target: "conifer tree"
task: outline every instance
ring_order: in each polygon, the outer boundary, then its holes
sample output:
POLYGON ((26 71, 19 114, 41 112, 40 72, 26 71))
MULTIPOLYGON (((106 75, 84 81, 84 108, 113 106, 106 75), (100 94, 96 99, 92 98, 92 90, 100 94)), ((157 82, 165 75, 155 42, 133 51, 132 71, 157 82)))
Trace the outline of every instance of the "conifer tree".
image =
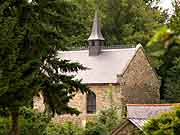
POLYGON ((78 91, 83 92, 89 92, 89 90, 85 85, 81 84, 81 80, 75 79, 73 75, 67 76, 64 74, 67 72, 76 72, 79 70, 85 70, 85 67, 78 63, 73 63, 67 60, 61 60, 58 56, 58 50, 62 51, 66 49, 67 41, 71 39, 72 29, 71 25, 76 26, 81 27, 81 24, 74 20, 70 11, 74 10, 75 6, 70 3, 64 1, 48 0, 32 0, 32 2, 25 0, 2 0, 0 6, 0 107, 6 110, 8 109, 12 118, 12 128, 9 135, 18 135, 20 134, 18 122, 20 107, 31 104, 33 96, 37 95, 40 90, 45 98, 44 102, 48 107, 50 114, 59 113, 57 114, 68 113, 79 113, 76 109, 67 106, 69 101, 78 91))

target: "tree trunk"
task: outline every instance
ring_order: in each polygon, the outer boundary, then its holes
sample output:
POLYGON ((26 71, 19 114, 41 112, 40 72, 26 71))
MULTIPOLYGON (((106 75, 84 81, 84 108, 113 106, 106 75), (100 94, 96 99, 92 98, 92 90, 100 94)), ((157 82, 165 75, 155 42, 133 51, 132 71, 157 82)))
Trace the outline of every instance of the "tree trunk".
POLYGON ((12 125, 11 130, 9 135, 20 135, 19 128, 19 115, 18 111, 13 112, 11 113, 12 125))

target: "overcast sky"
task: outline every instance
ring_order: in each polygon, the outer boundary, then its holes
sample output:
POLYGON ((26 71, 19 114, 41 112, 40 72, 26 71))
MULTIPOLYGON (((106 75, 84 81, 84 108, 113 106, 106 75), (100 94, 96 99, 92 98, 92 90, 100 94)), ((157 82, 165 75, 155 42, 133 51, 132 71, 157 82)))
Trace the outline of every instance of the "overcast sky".
POLYGON ((164 9, 169 9, 169 13, 172 14, 173 13, 173 9, 172 2, 174 0, 161 0, 159 5, 164 9))

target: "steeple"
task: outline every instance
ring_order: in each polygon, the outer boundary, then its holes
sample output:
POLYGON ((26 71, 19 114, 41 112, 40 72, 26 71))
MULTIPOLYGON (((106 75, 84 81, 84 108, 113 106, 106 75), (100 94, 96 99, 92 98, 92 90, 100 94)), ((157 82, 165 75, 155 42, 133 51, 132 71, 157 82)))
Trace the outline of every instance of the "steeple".
POLYGON ((93 24, 92 31, 90 37, 88 38, 89 46, 89 56, 96 56, 100 54, 101 49, 104 44, 104 38, 101 32, 100 23, 98 16, 98 12, 96 10, 94 19, 93 24))
POLYGON ((93 40, 103 40, 104 42, 104 38, 101 32, 100 21, 99 20, 98 13, 96 10, 94 19, 93 24, 92 31, 90 37, 89 36, 88 41, 93 40))

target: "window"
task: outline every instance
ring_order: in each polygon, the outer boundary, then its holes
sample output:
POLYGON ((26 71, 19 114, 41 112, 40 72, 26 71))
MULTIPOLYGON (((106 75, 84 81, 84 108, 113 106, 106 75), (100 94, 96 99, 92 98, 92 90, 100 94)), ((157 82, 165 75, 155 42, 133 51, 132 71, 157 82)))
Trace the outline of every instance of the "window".
POLYGON ((95 41, 92 41, 92 46, 95 46, 95 41))
POLYGON ((96 95, 94 94, 87 94, 87 113, 95 113, 96 111, 96 95))

